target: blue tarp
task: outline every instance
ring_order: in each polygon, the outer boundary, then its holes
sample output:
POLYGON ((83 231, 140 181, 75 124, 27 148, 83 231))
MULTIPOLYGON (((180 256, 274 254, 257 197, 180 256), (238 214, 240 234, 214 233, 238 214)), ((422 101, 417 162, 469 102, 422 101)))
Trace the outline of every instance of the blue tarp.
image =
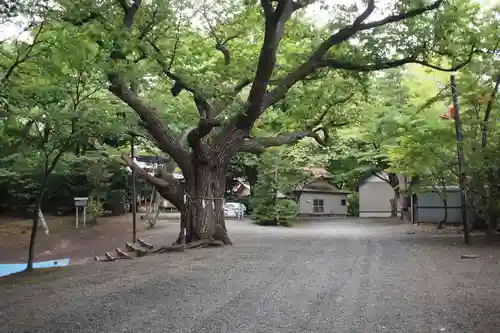
MULTIPOLYGON (((0 264, 0 277, 20 272, 26 269, 28 263, 23 263, 19 264, 0 264)), ((40 268, 59 267, 68 266, 70 261, 70 257, 65 259, 60 259, 47 261, 37 262, 33 262, 33 268, 40 268)))

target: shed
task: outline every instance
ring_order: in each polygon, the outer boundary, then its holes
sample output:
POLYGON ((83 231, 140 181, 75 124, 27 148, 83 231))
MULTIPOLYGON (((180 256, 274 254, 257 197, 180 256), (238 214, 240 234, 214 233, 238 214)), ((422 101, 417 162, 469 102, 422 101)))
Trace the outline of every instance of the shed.
MULTIPOLYGON (((388 182, 388 175, 382 171, 364 181, 359 187, 359 217, 391 217, 391 200, 394 199, 394 190, 388 182)), ((398 202, 398 216, 401 208, 398 202)))
MULTIPOLYGON (((428 191, 421 194, 416 195, 412 197, 412 219, 413 223, 424 223, 429 222, 436 223, 444 219, 445 213, 445 207, 442 198, 435 189, 428 188, 428 191)), ((445 187, 447 194, 447 219, 446 223, 456 224, 457 223, 462 223, 462 208, 460 188, 457 186, 451 185, 445 187)))
POLYGON ((308 168, 302 170, 304 171, 312 173, 314 177, 311 181, 295 191, 295 195, 300 195, 299 200, 299 214, 302 216, 347 216, 347 195, 351 192, 342 190, 330 183, 333 178, 333 176, 324 169, 320 168, 308 168))

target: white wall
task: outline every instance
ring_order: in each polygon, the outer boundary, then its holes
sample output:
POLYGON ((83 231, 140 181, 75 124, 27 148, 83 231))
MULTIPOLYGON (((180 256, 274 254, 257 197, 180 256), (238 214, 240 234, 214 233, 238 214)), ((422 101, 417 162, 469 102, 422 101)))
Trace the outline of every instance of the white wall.
MULTIPOLYGON (((438 193, 431 191, 418 195, 417 206, 417 217, 418 222, 431 222, 436 223, 444 219, 445 213, 444 205, 441 198, 438 193)), ((455 189, 452 187, 448 188, 447 201, 448 210, 447 223, 462 223, 461 196, 459 189, 455 189)))
POLYGON ((390 217, 391 213, 391 207, 390 200, 394 198, 394 191, 390 185, 385 181, 375 176, 373 176, 364 182, 359 188, 359 202, 360 210, 359 217, 390 217))
POLYGON ((317 214, 313 212, 313 199, 324 199, 324 214, 335 215, 347 215, 347 204, 344 206, 342 206, 341 201, 343 199, 347 201, 347 195, 342 193, 323 193, 307 192, 303 192, 300 198, 299 203, 299 214, 317 214))

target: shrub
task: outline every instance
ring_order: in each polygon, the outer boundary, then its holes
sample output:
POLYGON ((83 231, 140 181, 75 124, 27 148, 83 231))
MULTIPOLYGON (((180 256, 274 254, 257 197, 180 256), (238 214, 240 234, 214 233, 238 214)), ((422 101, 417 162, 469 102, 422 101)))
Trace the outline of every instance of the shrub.
POLYGON ((298 205, 295 201, 286 199, 281 199, 277 201, 274 207, 271 202, 258 202, 254 207, 252 216, 255 220, 255 224, 266 226, 277 225, 277 221, 279 217, 279 224, 282 226, 292 226, 292 222, 296 220, 298 215, 298 205))
POLYGON ((348 196, 347 204, 348 206, 348 215, 351 216, 359 216, 359 194, 355 192, 349 195, 348 196))

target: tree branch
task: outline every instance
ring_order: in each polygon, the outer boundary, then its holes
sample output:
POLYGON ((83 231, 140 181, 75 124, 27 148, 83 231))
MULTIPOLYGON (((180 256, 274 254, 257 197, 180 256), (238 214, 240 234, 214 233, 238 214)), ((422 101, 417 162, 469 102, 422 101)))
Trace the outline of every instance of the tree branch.
POLYGON ((345 62, 338 61, 333 59, 325 59, 319 62, 317 66, 320 67, 326 67, 330 68, 361 72, 368 72, 382 70, 401 66, 406 64, 413 63, 417 64, 437 70, 442 71, 451 72, 456 71, 466 65, 471 61, 474 51, 471 51, 469 55, 467 60, 456 65, 446 68, 434 65, 426 61, 417 59, 417 57, 413 56, 408 57, 396 60, 379 61, 368 64, 357 64, 345 62))
POLYGON ((26 49, 23 55, 20 54, 18 48, 18 53, 15 60, 7 70, 3 76, 0 80, 0 87, 4 84, 9 80, 15 69, 28 60, 34 47, 39 43, 39 38, 41 35, 45 22, 46 21, 42 21, 39 26, 32 41, 26 49))
POLYGON ((327 142, 315 131, 311 130, 303 130, 301 131, 293 132, 279 135, 275 137, 262 137, 250 139, 245 139, 242 145, 238 151, 241 152, 245 152, 257 154, 264 152, 267 148, 285 145, 289 145, 294 144, 304 138, 309 137, 313 138, 321 145, 326 146, 327 142))
POLYGON ((117 0, 118 4, 120 5, 124 12, 125 13, 127 13, 129 9, 129 5, 127 4, 127 0, 117 0))
POLYGON ((171 156, 184 171, 187 166, 186 161, 187 154, 171 132, 172 131, 166 129, 157 115, 157 111, 144 103, 128 88, 120 81, 111 77, 110 84, 108 90, 132 108, 138 115, 143 122, 145 127, 158 144, 161 150, 171 156))
POLYGON ((302 8, 304 8, 309 5, 313 3, 316 0, 295 0, 297 1, 293 1, 292 5, 293 7, 293 11, 296 11, 302 8))
MULTIPOLYGON (((160 119, 158 118, 156 109, 149 106, 140 99, 123 81, 119 73, 115 72, 107 72, 109 84, 108 90, 132 108, 137 114, 143 122, 145 127, 158 144, 159 148, 174 159, 181 169, 185 171, 190 168, 188 161, 188 153, 180 144, 172 132, 164 127, 160 119)), ((117 0, 124 12, 123 29, 129 31, 132 27, 133 22, 142 0, 134 0, 131 6, 128 5, 125 0, 117 0)), ((115 43, 115 47, 110 56, 110 60, 115 61, 123 60, 125 57, 119 43, 115 43)))
POLYGON ((199 122, 197 127, 193 129, 188 133, 187 138, 188 143, 194 150, 198 149, 201 143, 201 139, 208 135, 212 130, 213 128, 221 126, 223 124, 217 120, 208 120, 204 118, 200 118, 199 122))
MULTIPOLYGON (((394 23, 405 20, 409 18, 418 16, 426 12, 437 9, 443 4, 444 0, 438 0, 426 6, 425 6, 395 15, 391 15, 384 18, 380 20, 375 21, 358 25, 359 30, 366 30, 392 23, 394 23)), ((373 6, 372 12, 374 8, 373 0, 372 2, 371 0, 369 5, 367 9, 370 8, 370 4, 373 6)), ((359 19, 359 16, 355 22, 359 19)), ((364 15, 363 13, 360 17, 364 15)))
POLYGON ((329 129, 333 127, 339 127, 347 125, 347 122, 337 123, 335 121, 331 121, 326 124, 321 125, 325 117, 330 111, 332 106, 345 103, 351 99, 354 95, 354 93, 352 93, 345 97, 332 101, 328 107, 327 106, 317 119, 308 122, 304 130, 295 132, 282 134, 275 137, 266 137, 245 139, 242 146, 239 151, 242 152, 257 153, 261 153, 270 147, 279 146, 287 144, 293 144, 306 137, 310 137, 323 146, 327 146, 330 140, 329 133, 329 129), (319 136, 319 132, 323 132, 323 136, 319 136))
POLYGON ((91 12, 86 16, 81 18, 73 19, 75 18, 65 17, 67 16, 62 17, 62 21, 70 23, 75 26, 81 26, 94 20, 97 19, 101 18, 101 13, 94 11, 95 12, 91 12))
MULTIPOLYGON (((239 152, 246 152, 258 154, 264 152, 268 148, 278 146, 295 144, 302 139, 309 137, 313 138, 317 143, 323 146, 327 146, 329 143, 329 136, 328 131, 330 127, 339 127, 344 126, 348 123, 331 123, 327 126, 316 127, 318 126, 318 124, 311 126, 304 130, 290 133, 281 134, 274 137, 262 137, 247 139, 244 140, 239 152), (323 132, 323 136, 320 136, 319 132, 323 132)), ((323 119, 324 115, 321 115, 319 122, 323 119)))
POLYGON ((272 3, 272 0, 261 0, 261 6, 263 9, 264 15, 266 19, 271 19, 274 11, 272 3))
POLYGON ((249 131, 256 120, 260 117, 263 103, 267 90, 269 84, 269 80, 275 68, 277 59, 276 53, 280 42, 284 34, 284 27, 286 22, 291 16, 294 10, 292 1, 280 1, 274 11, 271 0, 261 0, 261 5, 264 11, 265 17, 265 26, 264 41, 260 53, 255 78, 251 87, 248 99, 248 108, 246 113, 238 115, 236 119, 236 127, 244 131, 249 131))
POLYGON ((482 136, 482 148, 485 148, 487 143, 487 124, 492 110, 493 104, 495 100, 496 95, 499 89, 500 83, 500 74, 497 74, 496 79, 495 85, 489 96, 489 99, 486 107, 485 114, 481 128, 482 136))
POLYGON ((158 46, 154 42, 150 40, 149 43, 153 48, 157 54, 156 61, 160 67, 163 74, 174 81, 174 85, 171 89, 171 92, 174 97, 179 95, 182 90, 187 90, 192 94, 200 116, 202 118, 208 119, 212 119, 214 115, 213 107, 212 107, 207 98, 201 91, 194 87, 190 85, 178 75, 174 74, 163 60, 163 55, 161 51, 158 46))
POLYGON ((226 66, 229 66, 231 62, 231 55, 227 47, 227 43, 232 40, 240 36, 242 34, 240 33, 236 34, 228 37, 222 41, 220 41, 217 37, 216 40, 215 48, 222 53, 224 57, 224 61, 226 66))
MULTIPOLYGON (((381 20, 368 23, 362 23, 373 11, 375 7, 374 2, 370 0, 367 7, 363 13, 354 20, 353 24, 346 26, 335 33, 321 43, 317 49, 313 52, 309 58, 286 76, 281 81, 272 91, 268 93, 262 104, 261 114, 270 106, 274 104, 279 100, 283 98, 290 88, 294 86, 299 81, 304 79, 318 68, 325 67, 329 67, 321 64, 325 56, 331 47, 338 45, 346 41, 360 31, 367 30, 387 24, 396 22, 420 15, 426 12, 437 8, 442 4, 443 0, 439 0, 434 2, 430 5, 395 15, 391 15, 381 20)), ((394 64, 393 67, 399 66, 398 64, 394 64)))
POLYGON ((127 4, 127 0, 116 0, 124 11, 124 18, 123 23, 125 28, 130 29, 132 25, 135 18, 135 16, 142 2, 142 0, 133 0, 132 4, 130 5, 127 4))
POLYGON ((179 207, 178 205, 183 205, 182 198, 183 192, 183 188, 182 184, 169 173, 162 173, 162 178, 155 177, 140 167, 124 152, 121 157, 124 162, 136 173, 139 178, 143 179, 152 185, 164 196, 175 205, 179 207))
POLYGON ((375 8, 375 1, 373 0, 369 0, 367 6, 365 10, 361 15, 356 18, 353 24, 354 26, 358 26, 360 25, 371 15, 375 8))
MULTIPOLYGON (((109 84, 108 90, 132 108, 138 115, 142 121, 145 127, 157 143, 160 149, 174 159, 181 169, 186 170, 190 168, 187 160, 188 154, 179 143, 171 131, 165 128, 156 114, 156 110, 143 102, 122 80, 121 76, 116 72, 107 72, 109 84)), ((130 30, 132 26, 136 14, 142 2, 141 0, 136 0, 130 5, 124 0, 116 0, 124 12, 123 25, 123 30, 130 30)), ((115 49, 110 53, 110 61, 119 61, 124 59, 125 57, 119 43, 115 43, 115 49)), ((86 19, 75 20, 65 19, 74 25, 81 25, 101 16, 97 13, 92 13, 86 19)))
POLYGON ((203 9, 203 13, 201 13, 205 19, 206 23, 207 23, 209 32, 215 40, 215 49, 221 52, 224 58, 224 62, 226 66, 230 65, 231 60, 231 56, 229 51, 227 47, 227 43, 232 40, 240 36, 243 33, 237 33, 228 37, 224 39, 221 38, 217 35, 215 27, 212 23, 207 12, 205 6, 203 9))

